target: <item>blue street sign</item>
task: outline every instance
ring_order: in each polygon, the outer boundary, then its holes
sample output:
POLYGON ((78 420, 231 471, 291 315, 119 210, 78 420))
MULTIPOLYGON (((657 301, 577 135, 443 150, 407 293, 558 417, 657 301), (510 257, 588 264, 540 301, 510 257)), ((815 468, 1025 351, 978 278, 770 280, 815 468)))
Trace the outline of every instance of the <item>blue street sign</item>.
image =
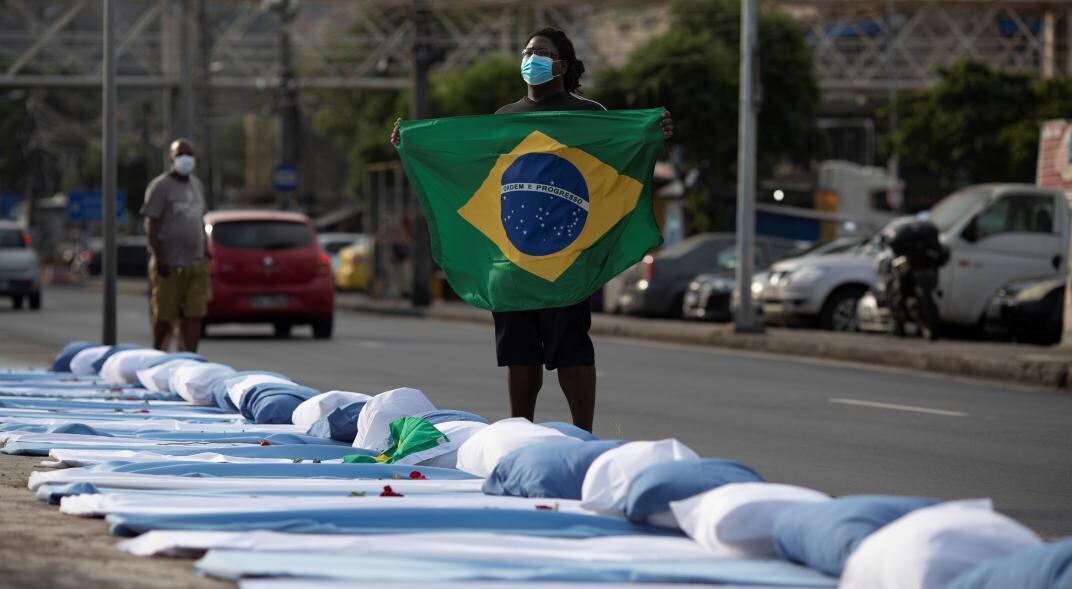
POLYGON ((19 194, 7 192, 0 193, 0 218, 14 218, 17 206, 21 203, 22 198, 19 194))
MULTIPOLYGON (((98 191, 73 191, 68 194, 68 220, 74 222, 101 221, 103 217, 103 208, 102 193, 98 191)), ((126 199, 124 190, 117 190, 117 220, 123 220, 125 216, 126 199)))
POLYGON ((274 190, 281 192, 291 192, 297 189, 298 185, 298 171, 295 166, 287 164, 280 164, 275 167, 272 172, 272 186, 274 190))

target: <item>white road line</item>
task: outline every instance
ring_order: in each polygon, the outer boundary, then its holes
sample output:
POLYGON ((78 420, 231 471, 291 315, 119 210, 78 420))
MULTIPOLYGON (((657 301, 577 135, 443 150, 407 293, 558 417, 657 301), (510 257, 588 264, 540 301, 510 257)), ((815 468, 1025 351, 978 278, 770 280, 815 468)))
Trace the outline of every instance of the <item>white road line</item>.
POLYGON ((831 398, 829 402, 841 404, 863 406, 877 408, 921 413, 955 417, 965 417, 970 415, 963 412, 944 410, 913 406, 875 402, 851 399, 839 398, 831 398))

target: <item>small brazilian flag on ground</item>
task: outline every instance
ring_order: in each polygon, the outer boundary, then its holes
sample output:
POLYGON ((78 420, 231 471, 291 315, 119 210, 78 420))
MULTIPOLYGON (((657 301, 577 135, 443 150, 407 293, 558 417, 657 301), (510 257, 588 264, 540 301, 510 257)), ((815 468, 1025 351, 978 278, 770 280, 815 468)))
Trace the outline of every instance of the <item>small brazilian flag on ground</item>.
POLYGON ((451 118, 402 122, 399 151, 410 183, 414 186, 429 226, 433 256, 456 293, 470 304, 496 312, 568 306, 582 301, 662 242, 652 211, 652 172, 664 140, 659 122, 663 109, 628 111, 539 112, 451 118))

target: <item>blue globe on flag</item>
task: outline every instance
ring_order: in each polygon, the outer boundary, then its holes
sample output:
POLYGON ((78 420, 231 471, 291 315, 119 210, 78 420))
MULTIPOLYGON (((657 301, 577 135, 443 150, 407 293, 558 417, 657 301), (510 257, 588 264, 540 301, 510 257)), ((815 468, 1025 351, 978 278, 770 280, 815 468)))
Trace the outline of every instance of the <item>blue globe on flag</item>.
POLYGON ((582 231, 589 214, 589 196, 587 183, 578 169, 566 159, 547 153, 530 153, 518 157, 502 175, 501 207, 502 213, 501 220, 509 241, 522 253, 533 256, 543 256, 559 252, 575 241, 582 231))

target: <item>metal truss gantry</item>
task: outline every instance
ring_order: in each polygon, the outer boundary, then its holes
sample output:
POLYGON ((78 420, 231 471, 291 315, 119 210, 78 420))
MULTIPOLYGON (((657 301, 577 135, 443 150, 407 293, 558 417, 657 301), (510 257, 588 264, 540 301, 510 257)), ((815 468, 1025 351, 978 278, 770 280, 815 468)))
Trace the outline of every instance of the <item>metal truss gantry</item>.
MULTIPOLYGON (((203 75, 211 88, 266 89, 281 84, 281 29, 290 32, 296 83, 303 88, 400 88, 409 83, 414 32, 411 20, 413 1, 407 0, 127 0, 118 2, 119 85, 130 87, 178 87, 185 78, 203 75), (291 7, 286 19, 281 17, 279 6, 291 7), (199 63, 208 72, 197 74, 199 63)), ((489 52, 516 52, 529 32, 543 25, 559 26, 574 33, 580 53, 596 58, 614 59, 621 51, 598 30, 605 25, 607 9, 619 11, 622 7, 641 6, 638 2, 543 0, 536 4, 514 0, 427 0, 435 32, 426 41, 445 50, 444 70, 463 67, 489 52)), ((98 86, 102 53, 99 0, 1 0, 0 5, 0 86, 98 86)))
POLYGON ((807 27, 806 38, 813 52, 820 85, 827 93, 841 91, 864 93, 896 89, 916 89, 926 87, 935 81, 937 68, 964 60, 981 61, 997 69, 1023 73, 1039 79, 1072 74, 1072 2, 1060 0, 789 0, 783 4, 807 27))
MULTIPOLYGON (((119 0, 119 85, 128 87, 177 88, 187 82, 219 89, 271 89, 282 85, 282 32, 289 32, 295 83, 299 88, 400 88, 409 84, 412 73, 413 0, 119 0), (280 6, 293 11, 284 19, 280 6)), ((934 81, 937 67, 972 58, 1000 68, 1043 78, 1072 73, 1072 2, 1065 0, 784 0, 780 3, 803 23, 824 91, 863 91, 923 87, 934 81)), ((667 27, 667 3, 630 0, 425 0, 432 20, 430 44, 446 51, 441 69, 463 68, 489 52, 514 53, 530 31, 547 24, 569 30, 589 64, 619 64, 632 48, 667 27)), ((98 86, 102 53, 100 0, 0 0, 0 86, 98 86)))

